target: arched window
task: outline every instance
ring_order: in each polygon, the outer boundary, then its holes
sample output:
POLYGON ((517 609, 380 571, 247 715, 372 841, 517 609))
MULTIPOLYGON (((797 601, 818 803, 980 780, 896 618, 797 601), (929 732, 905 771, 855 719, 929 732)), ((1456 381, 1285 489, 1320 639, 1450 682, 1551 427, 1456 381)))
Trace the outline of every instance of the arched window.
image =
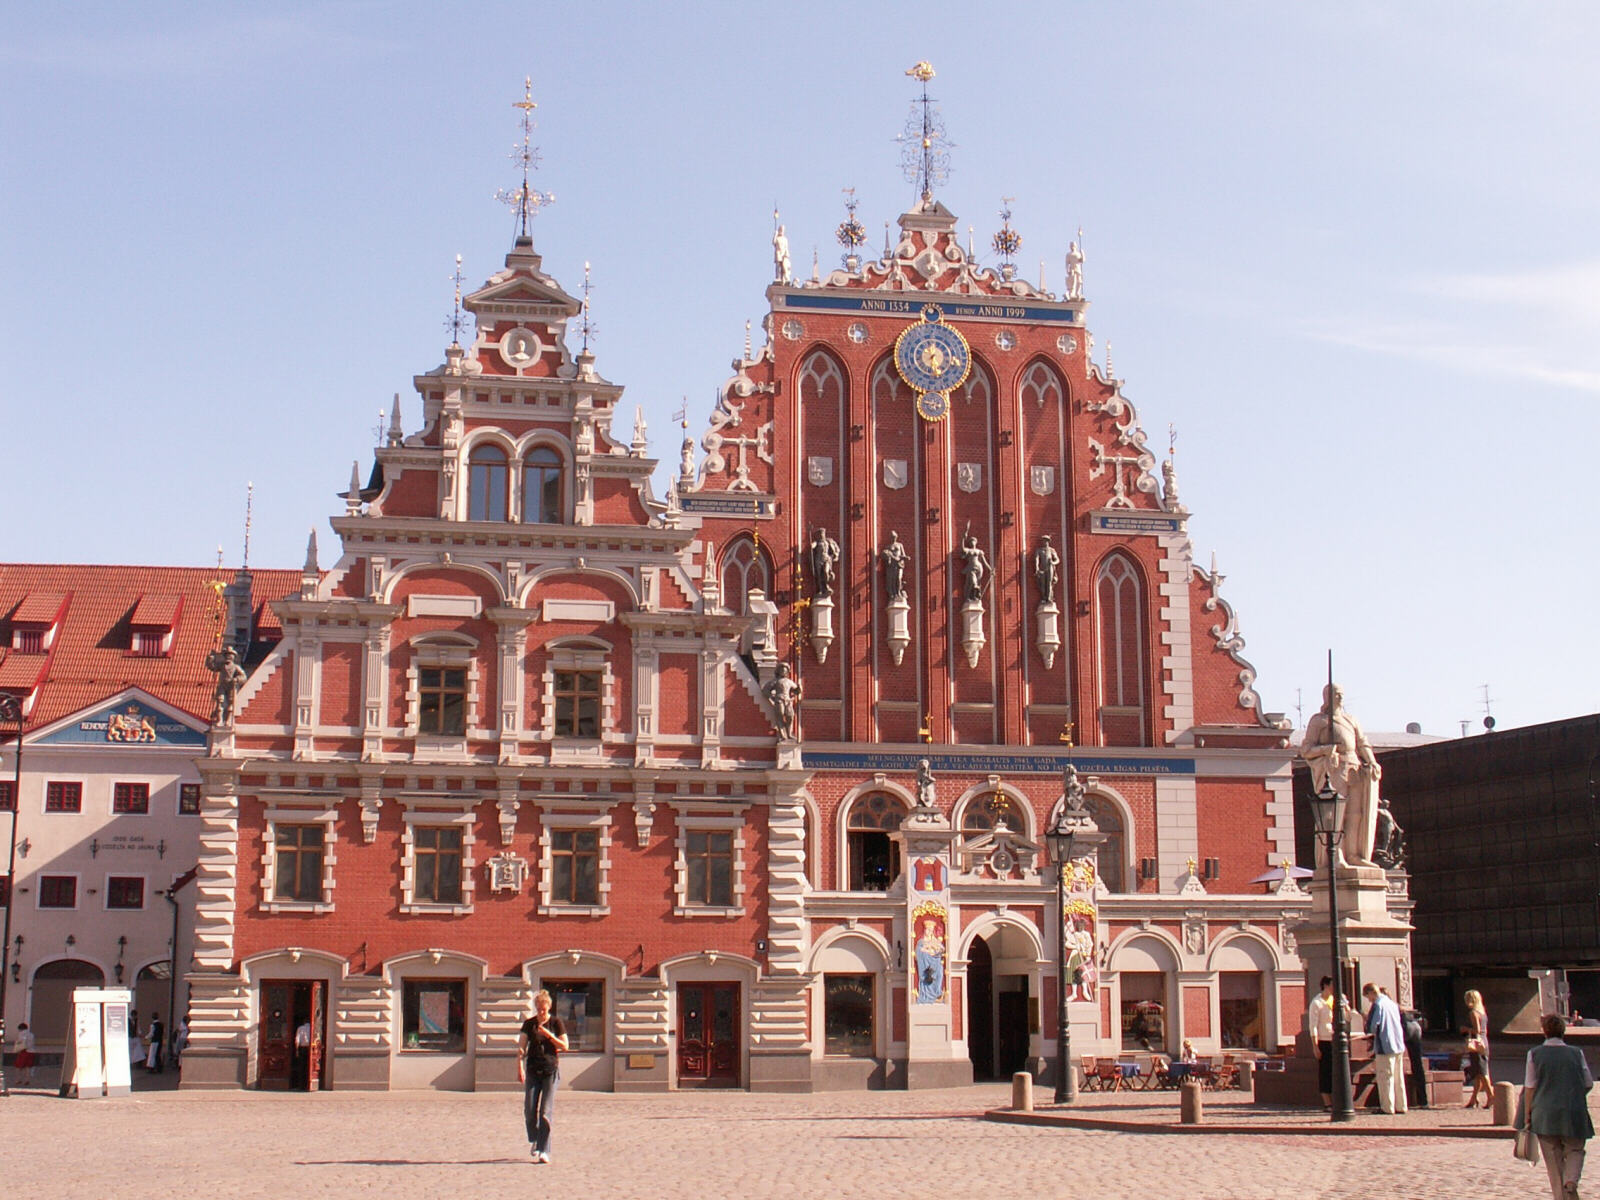
POLYGON ((1037 407, 1042 408, 1049 404, 1057 403, 1061 400, 1062 392, 1059 376, 1051 367, 1042 362, 1035 362, 1024 374, 1019 392, 1020 398, 1023 402, 1033 402, 1037 407))
POLYGON ((547 446, 540 446, 531 450, 523 460, 522 501, 522 519, 524 523, 560 523, 564 522, 563 483, 564 471, 561 456, 555 449, 547 446))
POLYGON ((1097 622, 1101 736, 1103 745, 1146 745, 1144 702, 1144 665, 1145 659, 1141 588, 1138 573, 1126 556, 1113 553, 1100 567, 1096 580, 1097 622))
POLYGON ((858 798, 851 807, 846 824, 849 871, 849 891, 886 891, 898 876, 901 870, 899 847, 889 835, 899 827, 908 810, 903 801, 889 794, 874 792, 858 798))
POLYGON ((507 521, 508 480, 509 474, 507 453, 495 444, 484 443, 473 448, 468 459, 468 519, 475 521, 507 521))
POLYGON ((835 410, 843 406, 845 387, 844 377, 837 364, 831 356, 819 350, 811 354, 802 365, 799 377, 799 392, 802 405, 814 405, 820 402, 835 410))
POLYGON ((1011 832, 1026 835, 1028 826, 1025 816, 1014 798, 1001 791, 995 790, 973 798, 966 806, 961 822, 962 832, 970 836, 990 832, 1001 819, 1011 832))
POLYGON ((770 574, 765 555, 757 548, 751 538, 741 535, 733 540, 724 557, 721 582, 722 603, 732 613, 746 613, 749 591, 759 589, 771 600, 771 587, 770 574))
MULTIPOLYGON (((1122 808, 1113 800, 1095 792, 1088 792, 1085 797, 1086 809, 1103 839, 1096 846, 1097 873, 1108 891, 1119 894, 1134 890, 1128 879, 1128 837, 1122 808)), ((1051 829, 1058 822, 1062 805, 1059 799, 1049 819, 1051 829)))
POLYGON ((961 398, 965 404, 977 404, 981 411, 986 411, 992 398, 992 388, 987 372, 981 364, 974 361, 972 368, 961 389, 961 398))

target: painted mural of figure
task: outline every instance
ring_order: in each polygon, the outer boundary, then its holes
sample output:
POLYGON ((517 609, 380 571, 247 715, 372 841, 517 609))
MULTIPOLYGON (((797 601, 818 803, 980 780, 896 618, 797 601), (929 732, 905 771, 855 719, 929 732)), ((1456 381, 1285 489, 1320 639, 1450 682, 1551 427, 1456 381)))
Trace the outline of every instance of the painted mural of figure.
POLYGON ((1039 545, 1033 555, 1034 576, 1038 588, 1041 606, 1055 604, 1055 593, 1058 581, 1061 558, 1059 552, 1054 549, 1050 534, 1043 534, 1039 545))
POLYGON ((774 725, 781 739, 793 740, 796 736, 797 716, 797 706, 802 694, 801 686, 792 677, 788 663, 780 663, 777 668, 776 676, 766 685, 765 694, 774 711, 774 725))
POLYGON ((960 552, 962 558, 963 598, 967 602, 981 601, 992 579, 992 566, 985 553, 979 546, 975 536, 969 532, 964 535, 960 552))
POLYGON ((1319 791, 1329 783, 1339 798, 1339 827, 1344 835, 1336 851, 1338 866, 1372 866, 1378 809, 1378 791, 1382 770, 1359 723, 1342 705, 1342 689, 1331 681, 1324 689, 1324 706, 1308 723, 1300 752, 1312 772, 1312 787, 1319 791))
POLYGON ((838 542, 830 537, 825 528, 817 528, 813 533, 809 548, 810 565, 815 588, 815 597, 832 597, 837 577, 837 566, 841 557, 841 549, 838 542))
POLYGON ((1094 1000, 1098 973, 1094 952, 1094 937, 1092 929, 1084 928, 1079 916, 1068 917, 1066 936, 1068 955, 1066 966, 1067 984, 1067 999, 1072 1000, 1094 1000))
POLYGON ((921 924, 919 936, 915 948, 915 955, 917 974, 917 1002, 924 1004, 941 1002, 945 993, 945 963, 944 959, 945 943, 934 918, 926 917, 921 924))
POLYGON ((883 567, 886 594, 891 601, 904 599, 906 595, 905 580, 905 568, 909 558, 908 552, 895 531, 891 531, 889 544, 879 553, 883 567))

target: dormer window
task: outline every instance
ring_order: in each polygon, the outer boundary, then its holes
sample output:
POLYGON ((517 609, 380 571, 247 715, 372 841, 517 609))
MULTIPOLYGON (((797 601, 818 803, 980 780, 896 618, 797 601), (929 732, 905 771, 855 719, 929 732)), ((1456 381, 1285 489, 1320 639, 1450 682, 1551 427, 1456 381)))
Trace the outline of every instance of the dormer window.
POLYGON ((539 446, 528 452, 523 462, 522 501, 522 518, 525 523, 562 523, 564 519, 563 464, 560 454, 550 446, 539 446))
POLYGON ((61 593, 29 593, 12 613, 10 646, 13 651, 20 654, 45 654, 52 648, 71 596, 61 593))
POLYGON ((20 628, 13 629, 12 648, 15 652, 25 654, 39 654, 45 652, 45 630, 37 627, 27 628, 20 628))
POLYGON ((164 595, 144 595, 139 601, 129 619, 131 629, 129 651, 130 655, 142 657, 165 657, 171 653, 175 630, 182 608, 182 596, 164 595))

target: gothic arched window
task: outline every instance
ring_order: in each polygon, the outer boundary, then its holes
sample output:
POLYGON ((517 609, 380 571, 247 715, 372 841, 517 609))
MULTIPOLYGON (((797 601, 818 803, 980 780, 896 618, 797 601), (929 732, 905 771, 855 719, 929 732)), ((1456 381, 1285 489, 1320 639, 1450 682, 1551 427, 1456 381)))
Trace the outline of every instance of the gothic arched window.
POLYGON ((509 476, 508 457, 504 449, 494 444, 484 443, 473 448, 468 458, 468 519, 476 521, 507 521, 508 480, 509 476))
POLYGON ((758 588, 771 600, 770 573, 765 555, 757 548, 751 538, 741 535, 734 539, 724 556, 721 581, 722 603, 732 613, 746 612, 749 592, 758 588))
POLYGON ((564 469, 561 455, 550 446, 539 446, 531 450, 523 459, 522 500, 522 519, 524 523, 562 523, 564 519, 563 486, 564 469))
POLYGON ((836 361, 829 355, 819 350, 811 354, 802 365, 799 377, 799 392, 802 405, 822 403, 836 410, 842 409, 845 389, 844 377, 836 361))
POLYGON ((1127 556, 1115 552, 1104 561, 1097 574, 1095 589, 1097 609, 1097 647, 1099 674, 1100 730, 1104 745, 1143 745, 1146 741, 1144 702, 1145 656, 1142 587, 1137 570, 1127 556))
POLYGON ((1044 362, 1035 362, 1025 373, 1022 379, 1020 390, 1020 399, 1025 402, 1032 402, 1039 407, 1059 402, 1063 396, 1059 374, 1044 362))

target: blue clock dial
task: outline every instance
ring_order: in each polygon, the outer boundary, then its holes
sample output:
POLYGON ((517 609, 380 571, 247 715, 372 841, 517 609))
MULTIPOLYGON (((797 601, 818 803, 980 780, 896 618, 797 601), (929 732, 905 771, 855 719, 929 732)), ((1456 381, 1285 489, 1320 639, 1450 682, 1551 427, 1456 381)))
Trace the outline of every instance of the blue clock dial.
MULTIPOLYGON (((966 340, 957 330, 942 322, 942 315, 935 306, 930 306, 922 322, 908 327, 895 342, 894 360, 897 372, 908 385, 921 394, 948 393, 966 381, 971 369, 971 352, 966 340)), ((919 401, 919 413, 924 407, 919 401)))

